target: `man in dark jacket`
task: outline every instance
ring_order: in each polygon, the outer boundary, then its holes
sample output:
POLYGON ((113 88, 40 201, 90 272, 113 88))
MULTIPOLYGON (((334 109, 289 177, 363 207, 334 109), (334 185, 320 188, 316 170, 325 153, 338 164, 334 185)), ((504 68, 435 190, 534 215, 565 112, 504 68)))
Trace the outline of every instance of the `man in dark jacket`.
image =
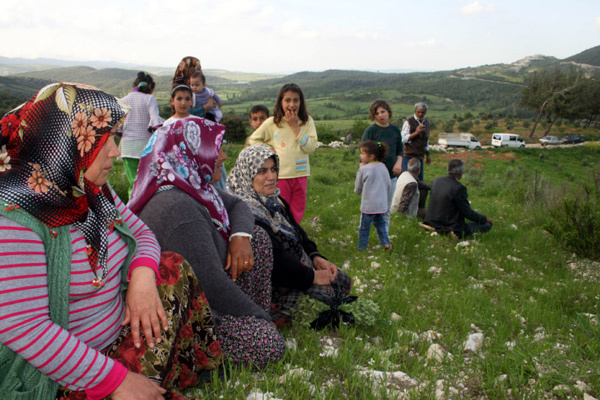
POLYGON ((462 160, 458 159, 451 159, 448 164, 448 176, 436 178, 433 182, 430 196, 429 205, 424 223, 433 227, 440 231, 449 232, 453 232, 460 237, 467 236, 477 232, 486 232, 490 230, 493 223, 490 218, 476 212, 472 209, 468 200, 467 191, 466 187, 459 182, 463 174, 464 164, 462 160), (473 221, 472 223, 466 223, 465 219, 473 221))

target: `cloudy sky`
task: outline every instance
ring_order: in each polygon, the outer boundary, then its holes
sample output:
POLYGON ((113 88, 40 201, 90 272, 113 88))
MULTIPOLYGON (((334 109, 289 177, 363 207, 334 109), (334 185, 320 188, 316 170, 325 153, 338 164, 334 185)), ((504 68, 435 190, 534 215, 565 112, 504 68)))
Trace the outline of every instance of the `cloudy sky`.
POLYGON ((3 0, 0 9, 0 56, 31 58, 43 57, 87 61, 101 60, 167 67, 175 66, 183 56, 193 55, 201 59, 203 68, 250 72, 269 72, 319 71, 328 69, 385 70, 401 69, 442 70, 498 63, 510 63, 530 55, 540 54, 564 58, 600 44, 600 0, 441 0, 419 1, 387 0, 295 0, 108 0, 98 1, 76 0, 3 0))

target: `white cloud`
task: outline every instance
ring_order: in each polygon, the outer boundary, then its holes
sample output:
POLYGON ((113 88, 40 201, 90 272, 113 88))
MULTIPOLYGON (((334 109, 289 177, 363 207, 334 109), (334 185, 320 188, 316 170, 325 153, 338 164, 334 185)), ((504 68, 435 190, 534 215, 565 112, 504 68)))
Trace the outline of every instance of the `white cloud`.
POLYGON ((461 15, 475 15, 485 13, 490 13, 496 11, 496 7, 492 4, 488 4, 486 5, 479 2, 479 0, 475 0, 474 2, 462 7, 460 11, 461 15))
POLYGON ((595 18, 595 25, 600 26, 600 16, 599 16, 595 18))

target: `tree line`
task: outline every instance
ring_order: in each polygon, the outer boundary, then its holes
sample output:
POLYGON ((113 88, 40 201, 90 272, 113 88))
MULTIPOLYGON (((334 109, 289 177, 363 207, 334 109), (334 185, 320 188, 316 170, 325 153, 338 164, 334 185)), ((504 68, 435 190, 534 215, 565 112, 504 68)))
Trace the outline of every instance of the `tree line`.
POLYGON ((558 119, 565 119, 571 122, 578 120, 585 121, 585 126, 587 127, 598 122, 600 115, 600 82, 585 75, 584 71, 571 66, 566 71, 558 68, 534 72, 528 80, 522 90, 519 105, 534 111, 536 115, 529 137, 533 137, 539 122, 544 118, 549 125, 544 133, 545 137, 558 119))

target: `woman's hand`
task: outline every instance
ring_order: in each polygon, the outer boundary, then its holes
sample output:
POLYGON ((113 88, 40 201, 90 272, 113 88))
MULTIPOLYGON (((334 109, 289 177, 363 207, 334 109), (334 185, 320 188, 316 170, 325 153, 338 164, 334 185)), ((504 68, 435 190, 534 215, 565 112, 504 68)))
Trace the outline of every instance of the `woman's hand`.
POLYGON ((239 236, 234 236, 231 240, 228 247, 225 270, 231 269, 232 280, 235 281, 243 273, 252 269, 254 264, 252 250, 249 237, 239 236))
POLYGON ((155 342, 160 343, 161 339, 161 327, 160 322, 162 322, 162 329, 168 329, 168 324, 167 317, 158 294, 156 286, 156 278, 154 270, 149 267, 140 266, 131 271, 130 281, 126 296, 126 300, 125 317, 121 325, 130 324, 134 343, 137 348, 141 347, 140 330, 140 323, 146 339, 148 346, 152 348, 155 342))
POLYGON ((215 101, 213 97, 209 97, 208 101, 203 105, 204 110, 205 112, 206 113, 210 111, 215 108, 215 101))
POLYGON ((116 400, 122 399, 129 400, 141 400, 152 399, 152 400, 165 399, 162 395, 166 393, 166 390, 162 388, 156 383, 152 381, 143 375, 128 371, 124 380, 111 395, 111 399, 116 400))
POLYGON ((337 276, 338 270, 335 264, 334 264, 320 256, 316 256, 313 260, 313 264, 316 270, 319 271, 328 271, 331 275, 331 279, 329 285, 337 276))

